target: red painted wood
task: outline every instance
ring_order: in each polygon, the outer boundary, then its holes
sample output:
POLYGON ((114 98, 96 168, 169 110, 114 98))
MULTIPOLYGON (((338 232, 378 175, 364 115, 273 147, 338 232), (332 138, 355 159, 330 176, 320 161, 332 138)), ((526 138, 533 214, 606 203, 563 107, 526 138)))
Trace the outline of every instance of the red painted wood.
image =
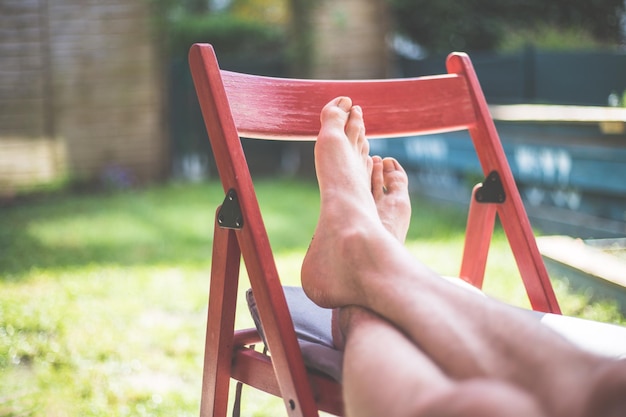
MULTIPOLYGON (((244 329, 236 331, 233 340, 234 354, 232 364, 232 374, 233 378, 268 393, 279 396, 280 390, 269 357, 254 350, 248 346, 263 343, 256 329, 244 329)), ((310 372, 309 377, 315 400, 320 410, 336 415, 343 415, 342 387, 338 382, 329 377, 315 372, 310 372)))
POLYGON ((237 193, 244 221, 244 227, 236 233, 265 332, 266 339, 272 355, 272 364, 278 380, 287 411, 290 416, 317 416, 318 412, 308 380, 302 357, 277 271, 250 175, 232 116, 214 51, 210 45, 195 45, 191 48, 189 56, 191 71, 221 180, 225 190, 234 189, 237 193))
POLYGON ((447 61, 448 72, 460 74, 466 77, 477 117, 477 123, 469 129, 473 142, 485 176, 493 170, 498 170, 506 195, 505 203, 497 205, 497 211, 513 252, 515 258, 533 309, 546 312, 560 313, 560 308, 552 287, 545 265, 538 249, 534 235, 500 140, 481 88, 469 57, 464 54, 451 54, 447 61))
POLYGON ((482 288, 487 259, 496 217, 496 205, 492 203, 478 203, 475 198, 476 192, 481 184, 474 186, 470 203, 468 217, 462 261, 460 273, 461 278, 478 288, 482 288))
POLYGON ((247 346, 256 344, 261 342, 262 340, 256 328, 250 328, 248 329, 243 329, 235 331, 233 338, 233 347, 235 348, 247 346))
MULTIPOLYGON (((496 206, 534 308, 558 313, 558 306, 509 166, 469 58, 463 54, 452 54, 447 61, 449 74, 409 79, 356 81, 324 81, 281 79, 239 74, 220 70, 212 46, 196 44, 190 49, 189 59, 192 75, 221 180, 225 191, 232 189, 237 193, 244 221, 244 228, 227 234, 236 237, 255 296, 271 357, 252 362, 242 359, 254 354, 241 352, 238 347, 230 352, 241 361, 231 369, 243 382, 257 384, 280 395, 290 416, 317 416, 318 408, 315 398, 320 386, 312 384, 304 365, 288 310, 239 136, 273 139, 314 140, 319 129, 319 111, 331 99, 340 95, 349 96, 364 109, 368 137, 390 137, 468 129, 485 173, 497 169, 507 196, 506 202, 496 206)), ((472 207, 468 220, 468 233, 462 271, 478 286, 481 282, 494 220, 494 207, 472 207)), ((222 370, 231 357, 221 357, 222 347, 228 351, 228 337, 221 335, 222 329, 231 328, 229 315, 234 314, 235 303, 211 300, 225 317, 217 327, 209 326, 207 334, 208 359, 205 365, 205 377, 210 380, 215 370, 215 380, 206 382, 203 396, 215 399, 228 385, 222 370), (209 346, 217 346, 218 355, 213 354, 209 346)), ((230 250, 215 249, 214 260, 226 256, 228 266, 219 267, 231 271, 235 269, 230 250)), ((230 272, 216 271, 211 279, 230 277, 230 272)), ((222 298, 230 300, 233 294, 226 283, 222 298)), ((228 245, 219 232, 213 245, 228 245)), ((322 385, 322 389, 331 389, 332 385, 322 385)))
POLYGON ((352 97, 353 103, 362 106, 366 119, 368 137, 395 137, 419 133, 430 133, 463 129, 474 123, 475 119, 465 80, 457 75, 444 75, 414 79, 335 81, 281 79, 246 75, 224 71, 223 80, 240 136, 258 138, 314 140, 319 132, 321 108, 333 98, 342 95, 352 97))
MULTIPOLYGON (((271 360, 269 357, 249 348, 237 349, 233 357, 232 368, 232 377, 267 393, 277 396, 281 395, 279 386, 273 371, 271 360)), ((319 410, 336 415, 344 415, 341 384, 327 376, 314 372, 310 372, 308 379, 314 393, 315 400, 319 410)))
POLYGON ((205 348, 201 404, 200 411, 201 417, 216 416, 225 417, 227 412, 229 382, 230 378, 230 359, 232 355, 234 325, 240 262, 240 252, 237 240, 233 231, 219 228, 216 222, 214 231, 212 261, 205 348))

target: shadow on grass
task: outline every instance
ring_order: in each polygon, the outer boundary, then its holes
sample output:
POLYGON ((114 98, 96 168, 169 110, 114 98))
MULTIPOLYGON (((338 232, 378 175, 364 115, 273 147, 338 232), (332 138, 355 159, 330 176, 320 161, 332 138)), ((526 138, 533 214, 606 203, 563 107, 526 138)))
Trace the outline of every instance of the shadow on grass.
MULTIPOLYGON (((142 190, 100 194, 54 196, 46 199, 0 209, 0 276, 4 279, 19 279, 32 270, 55 269, 71 269, 93 264, 112 265, 146 265, 209 264, 213 231, 214 214, 224 195, 220 184, 211 182, 202 184, 171 184, 142 190)), ((311 181, 264 179, 256 183, 257 194, 274 252, 305 250, 313 234, 318 217, 319 199, 317 185, 311 181)), ((463 233, 465 222, 464 214, 457 208, 448 208, 421 202, 414 202, 413 219, 408 239, 443 239, 463 233)))
MULTIPOLYGON (((54 196, 49 198, 9 207, 0 208, 0 278, 5 279, 19 279, 32 270, 52 269, 63 270, 94 264, 111 265, 206 264, 210 262, 215 209, 223 201, 223 192, 220 184, 212 182, 201 184, 173 184, 141 190, 103 194, 54 196)), ((257 185, 258 196, 274 251, 303 249, 308 245, 317 219, 318 193, 314 183, 280 180, 262 180, 257 185)))
POLYGON ((0 277, 19 277, 31 269, 66 269, 88 264, 115 264, 124 265, 197 261, 209 256, 212 225, 211 203, 217 196, 218 188, 211 186, 202 187, 198 186, 184 187, 169 186, 140 191, 108 194, 76 195, 54 197, 29 204, 0 209, 0 277), (197 211, 192 221, 208 224, 184 225, 189 211, 197 211))

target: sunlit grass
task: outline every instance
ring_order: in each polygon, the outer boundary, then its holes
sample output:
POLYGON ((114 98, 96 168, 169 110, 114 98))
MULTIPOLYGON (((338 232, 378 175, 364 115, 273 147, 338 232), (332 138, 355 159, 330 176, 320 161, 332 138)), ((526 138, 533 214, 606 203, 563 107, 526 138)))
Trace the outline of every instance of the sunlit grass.
MULTIPOLYGON (((191 185, 175 184, 134 192, 56 197, 0 209, 0 415, 77 416, 198 416, 214 211, 224 196, 220 185, 211 183, 191 185)), ((317 221, 319 202, 316 185, 310 181, 264 181, 257 184, 261 206, 284 285, 298 285, 301 262, 317 221)), ((466 214, 457 208, 433 205, 416 199, 407 245, 409 250, 441 274, 455 275, 459 268, 466 214)), ((525 293, 501 230, 496 231, 484 287, 490 294, 518 305, 526 305, 525 293)), ((567 287, 558 281, 555 286, 563 308, 568 313, 610 322, 624 322, 616 307, 608 303, 590 304, 584 295, 570 293, 567 287)), ((267 416, 285 415, 280 400, 251 390, 244 390, 244 415, 267 416)), ((248 327, 252 325, 242 296, 238 305, 237 327, 248 327)), ((240 287, 247 288, 245 275, 240 287)))

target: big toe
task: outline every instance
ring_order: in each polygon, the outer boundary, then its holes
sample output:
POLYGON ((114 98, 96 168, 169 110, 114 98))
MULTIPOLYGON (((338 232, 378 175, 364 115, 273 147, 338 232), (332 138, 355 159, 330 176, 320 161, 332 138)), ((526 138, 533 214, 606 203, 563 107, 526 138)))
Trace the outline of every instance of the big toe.
POLYGON ((352 106, 352 100, 348 97, 338 97, 325 105, 321 112, 320 117, 322 126, 331 126, 343 129, 347 122, 350 114, 350 110, 352 106))

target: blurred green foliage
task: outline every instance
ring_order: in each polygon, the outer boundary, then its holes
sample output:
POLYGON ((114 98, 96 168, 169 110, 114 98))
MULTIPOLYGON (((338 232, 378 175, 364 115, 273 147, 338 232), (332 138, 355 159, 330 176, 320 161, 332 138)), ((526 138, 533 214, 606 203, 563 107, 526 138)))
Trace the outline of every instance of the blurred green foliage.
MULTIPOLYGON (((436 2, 425 0, 389 0, 398 31, 433 52, 448 52, 452 50, 495 50, 504 42, 510 33, 532 33, 549 27, 553 29, 549 34, 554 40, 554 33, 560 32, 564 34, 560 39, 569 45, 581 47, 573 42, 568 42, 568 37, 572 32, 585 33, 585 37, 603 44, 618 44, 620 40, 620 19, 624 12, 624 4, 622 0, 482 0, 460 2, 455 0, 440 0, 436 2)), ((529 37, 528 41, 537 41, 539 37, 529 37)))
MULTIPOLYGON (((621 20, 626 8, 623 0, 495 0, 476 0, 460 2, 455 0, 382 0, 388 3, 394 26, 392 30, 408 37, 433 53, 448 52, 452 50, 479 51, 507 51, 530 44, 547 49, 570 49, 593 48, 618 45, 622 41, 621 20)), ((171 55, 183 57, 193 42, 211 42, 221 56, 235 55, 243 59, 252 60, 269 55, 284 61, 292 75, 305 76, 309 66, 313 43, 312 10, 320 4, 313 0, 147 0, 153 3, 159 28, 171 55)))
POLYGON ((222 60, 254 60, 266 57, 282 60, 287 43, 287 11, 285 1, 269 0, 236 0, 229 2, 212 2, 205 0, 149 0, 153 6, 156 28, 166 48, 166 55, 175 59, 186 59, 187 52, 193 43, 204 42, 212 44, 222 60), (210 5, 219 3, 224 5, 219 7, 210 5))
POLYGON ((217 13, 219 14, 187 15, 172 22, 169 28, 169 41, 172 55, 177 56, 181 54, 185 55, 192 43, 203 42, 211 43, 223 60, 229 57, 274 56, 280 56, 286 45, 286 33, 280 26, 272 25, 261 21, 244 18, 228 13, 217 13))
POLYGON ((588 31, 583 28, 577 27, 566 28, 562 29, 548 24, 544 24, 529 28, 519 28, 510 30, 498 43, 497 50, 505 53, 518 51, 529 45, 531 45, 539 49, 552 51, 571 50, 583 50, 604 49, 609 45, 593 37, 588 31))

